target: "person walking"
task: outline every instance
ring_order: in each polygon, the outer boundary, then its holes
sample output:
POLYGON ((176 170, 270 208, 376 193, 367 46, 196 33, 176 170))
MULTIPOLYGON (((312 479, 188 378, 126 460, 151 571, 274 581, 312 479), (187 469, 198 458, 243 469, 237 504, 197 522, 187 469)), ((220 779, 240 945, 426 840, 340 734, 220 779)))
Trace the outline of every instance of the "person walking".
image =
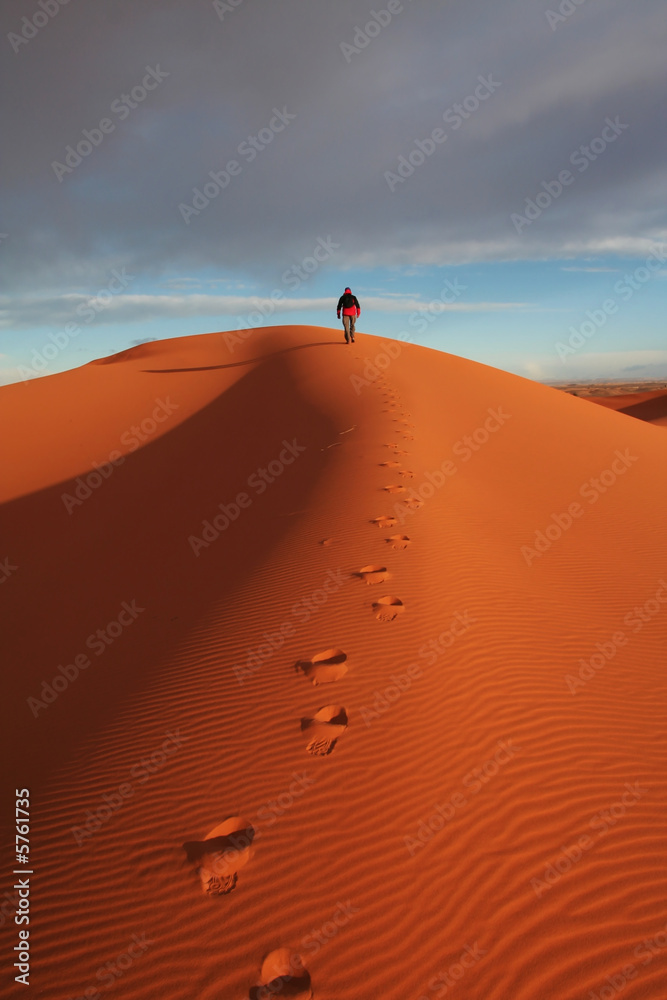
POLYGON ((340 320, 342 309, 343 317, 343 324, 345 332, 345 339, 346 343, 355 343, 355 323, 361 311, 357 297, 351 293, 351 289, 346 287, 338 302, 337 309, 337 315, 340 320))

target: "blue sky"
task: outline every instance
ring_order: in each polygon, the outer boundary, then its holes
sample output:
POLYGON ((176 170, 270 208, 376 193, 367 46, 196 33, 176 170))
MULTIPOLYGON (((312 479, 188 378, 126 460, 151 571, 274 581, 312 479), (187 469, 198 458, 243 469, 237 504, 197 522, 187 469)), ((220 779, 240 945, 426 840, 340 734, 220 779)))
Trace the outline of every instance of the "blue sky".
POLYGON ((175 0, 124 8, 115 0, 63 8, 35 33, 22 29, 25 3, 9 0, 2 14, 8 51, 3 67, 7 107, 6 198, 0 243, 5 280, 0 305, 0 383, 63 370, 149 340, 258 325, 258 304, 270 325, 293 323, 337 327, 335 304, 345 284, 351 285, 363 304, 360 330, 379 336, 400 337, 540 380, 667 378, 664 308, 667 271, 667 177, 663 112, 665 18, 660 0, 585 0, 581 3, 505 0, 436 6, 393 0, 391 10, 353 0, 332 4, 287 0, 277 6, 250 0, 185 8, 175 0))
MULTIPOLYGON (((334 254, 311 275, 301 269, 305 279, 295 291, 283 281, 290 264, 271 282, 230 277, 226 280, 202 273, 147 282, 125 273, 126 291, 112 297, 81 291, 49 307, 51 314, 58 312, 60 323, 29 326, 13 334, 4 333, 5 382, 65 370, 144 341, 234 329, 293 323, 340 328, 334 311, 338 296, 349 282, 363 305, 359 331, 404 340, 452 353, 541 381, 612 377, 632 379, 667 376, 664 324, 664 301, 667 266, 654 257, 655 272, 645 266, 645 259, 609 257, 586 261, 485 263, 443 267, 427 266, 339 270, 334 254), (124 307, 138 318, 114 319, 124 307), (24 367, 14 373, 9 360, 24 367), (71 322, 79 332, 67 331, 71 322)), ((296 281, 299 275, 291 270, 289 280, 296 281)))

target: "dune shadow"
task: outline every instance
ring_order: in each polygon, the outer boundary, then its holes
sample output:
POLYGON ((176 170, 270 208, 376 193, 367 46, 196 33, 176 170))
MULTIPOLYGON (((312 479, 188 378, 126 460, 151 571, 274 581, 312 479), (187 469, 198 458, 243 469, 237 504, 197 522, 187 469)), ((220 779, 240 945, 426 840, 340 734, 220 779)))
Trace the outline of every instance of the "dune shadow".
POLYGON ((338 345, 345 342, 339 341, 324 341, 305 344, 297 345, 274 352, 272 354, 262 355, 254 358, 227 364, 182 368, 160 369, 142 369, 143 372, 153 374, 166 373, 170 374, 188 372, 219 370, 265 362, 284 354, 310 347, 316 347, 338 345))
POLYGON ((619 410, 622 413, 644 421, 651 421, 661 419, 667 417, 667 393, 643 402, 632 404, 619 410))
MULTIPOLYGON (((22 783, 36 791, 83 743, 114 719, 122 701, 140 698, 155 685, 155 674, 208 612, 253 574, 294 523, 282 514, 306 506, 328 460, 322 449, 338 432, 330 418, 302 393, 290 370, 289 358, 277 355, 252 368, 219 396, 166 433, 126 456, 122 466, 69 514, 62 497, 78 489, 75 477, 0 505, 0 537, 12 538, 11 557, 20 570, 3 589, 0 611, 4 660, 4 696, 0 705, 0 749, 6 761, 20 760, 22 783), (252 477, 258 466, 265 466, 294 437, 305 450, 262 495, 252 488, 252 477), (195 552, 189 539, 203 534, 204 527, 244 489, 253 503, 215 536, 195 552), (124 603, 137 608, 133 622, 110 644, 97 640, 96 630, 116 631, 124 603)), ((191 670, 207 669, 194 660, 191 670)), ((54 447, 67 447, 67 442, 54 441, 54 447)))

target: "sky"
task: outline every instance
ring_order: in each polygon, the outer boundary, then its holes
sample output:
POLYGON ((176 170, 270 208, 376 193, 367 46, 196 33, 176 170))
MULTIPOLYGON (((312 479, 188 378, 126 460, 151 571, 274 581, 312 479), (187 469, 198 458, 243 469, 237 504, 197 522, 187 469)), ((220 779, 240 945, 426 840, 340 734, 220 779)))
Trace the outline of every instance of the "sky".
POLYGON ((1 216, 0 385, 53 374, 150 340, 295 322, 337 328, 336 301, 348 284, 361 302, 360 331, 441 349, 540 381, 666 378, 667 172, 664 97, 666 24, 664 0, 428 0, 196 0, 94 0, 5 0, 1 15, 5 197, 1 216))

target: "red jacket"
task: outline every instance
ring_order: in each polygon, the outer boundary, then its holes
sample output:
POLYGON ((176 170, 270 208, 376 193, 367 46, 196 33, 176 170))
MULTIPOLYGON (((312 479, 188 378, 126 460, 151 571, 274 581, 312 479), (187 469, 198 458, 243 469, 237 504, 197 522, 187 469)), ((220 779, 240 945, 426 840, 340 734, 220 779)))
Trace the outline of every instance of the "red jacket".
POLYGON ((337 307, 337 314, 340 318, 341 310, 342 309, 343 315, 354 316, 359 316, 361 311, 358 299, 351 293, 344 293, 339 299, 337 307))

